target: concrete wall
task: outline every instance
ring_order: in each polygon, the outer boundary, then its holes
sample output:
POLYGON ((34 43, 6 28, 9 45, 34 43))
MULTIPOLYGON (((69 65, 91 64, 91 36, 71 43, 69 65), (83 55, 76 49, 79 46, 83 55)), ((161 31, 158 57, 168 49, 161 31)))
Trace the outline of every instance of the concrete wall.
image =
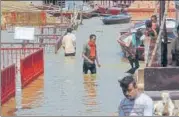
POLYGON ((146 91, 155 91, 172 90, 178 90, 179 88, 179 67, 152 67, 154 68, 149 68, 139 69, 138 71, 137 82, 140 89, 144 89, 146 91))

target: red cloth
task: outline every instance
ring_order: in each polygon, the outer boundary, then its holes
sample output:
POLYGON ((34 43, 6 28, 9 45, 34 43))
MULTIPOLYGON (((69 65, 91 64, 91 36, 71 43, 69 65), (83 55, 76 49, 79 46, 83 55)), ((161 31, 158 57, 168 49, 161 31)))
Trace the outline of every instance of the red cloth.
POLYGON ((96 44, 93 42, 89 41, 88 44, 90 47, 90 58, 92 58, 92 59, 96 57, 96 44))
POLYGON ((45 24, 46 22, 46 14, 43 10, 41 13, 41 18, 43 23, 45 24))

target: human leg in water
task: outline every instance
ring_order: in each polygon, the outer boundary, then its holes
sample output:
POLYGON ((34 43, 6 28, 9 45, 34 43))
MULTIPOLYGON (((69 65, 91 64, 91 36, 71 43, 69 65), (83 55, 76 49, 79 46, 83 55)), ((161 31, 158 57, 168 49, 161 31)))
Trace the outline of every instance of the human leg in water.
POLYGON ((89 69, 92 75, 95 75, 96 73, 96 64, 89 64, 89 69))
POLYGON ((83 74, 88 74, 89 67, 87 62, 84 62, 83 65, 83 74))

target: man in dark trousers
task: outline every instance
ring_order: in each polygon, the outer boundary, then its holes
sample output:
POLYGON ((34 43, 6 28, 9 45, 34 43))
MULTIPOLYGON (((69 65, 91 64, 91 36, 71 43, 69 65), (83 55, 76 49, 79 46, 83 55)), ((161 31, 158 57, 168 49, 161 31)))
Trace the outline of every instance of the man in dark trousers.
POLYGON ((130 68, 127 72, 128 73, 134 74, 135 72, 139 67, 139 52, 138 47, 142 45, 142 42, 140 38, 143 36, 141 35, 143 35, 141 30, 139 28, 136 32, 135 28, 132 33, 132 40, 130 40, 126 46, 130 48, 131 48, 132 54, 133 55, 129 54, 128 57, 128 59, 131 66, 131 70, 130 68))
POLYGON ((83 50, 82 57, 84 58, 83 67, 83 73, 86 74, 87 74, 89 69, 91 72, 91 74, 96 74, 96 67, 95 60, 99 68, 101 65, 100 66, 97 53, 96 44, 96 35, 92 34, 91 34, 89 38, 89 42, 88 40, 87 44, 84 45, 83 50))

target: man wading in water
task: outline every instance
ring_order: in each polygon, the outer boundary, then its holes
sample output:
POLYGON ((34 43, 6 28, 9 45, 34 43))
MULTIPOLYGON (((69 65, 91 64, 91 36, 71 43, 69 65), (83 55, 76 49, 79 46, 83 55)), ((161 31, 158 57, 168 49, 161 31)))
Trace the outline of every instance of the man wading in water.
POLYGON ((67 29, 67 34, 63 37, 62 44, 63 47, 65 51, 65 56, 75 56, 76 52, 76 36, 72 33, 72 29, 70 28, 67 29))
POLYGON ((99 67, 101 66, 99 63, 97 52, 96 47, 96 42, 95 44, 96 40, 96 35, 92 34, 91 34, 89 38, 90 38, 87 44, 85 44, 83 48, 83 52, 82 55, 84 59, 83 66, 83 73, 86 74, 88 73, 88 70, 90 70, 91 74, 94 74, 92 75, 96 74, 96 68, 95 59, 97 63, 98 68, 99 67))

